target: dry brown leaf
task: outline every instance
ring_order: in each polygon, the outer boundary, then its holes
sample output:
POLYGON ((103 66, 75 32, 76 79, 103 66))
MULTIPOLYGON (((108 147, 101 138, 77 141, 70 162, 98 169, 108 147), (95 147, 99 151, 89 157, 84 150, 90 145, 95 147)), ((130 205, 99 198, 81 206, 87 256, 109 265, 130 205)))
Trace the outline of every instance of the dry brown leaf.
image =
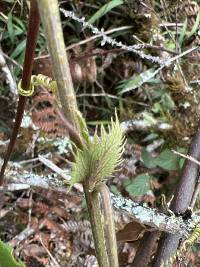
POLYGON ((131 241, 135 241, 142 237, 145 231, 146 231, 146 227, 143 225, 137 222, 130 222, 121 230, 117 232, 117 241, 123 241, 121 242, 131 241))

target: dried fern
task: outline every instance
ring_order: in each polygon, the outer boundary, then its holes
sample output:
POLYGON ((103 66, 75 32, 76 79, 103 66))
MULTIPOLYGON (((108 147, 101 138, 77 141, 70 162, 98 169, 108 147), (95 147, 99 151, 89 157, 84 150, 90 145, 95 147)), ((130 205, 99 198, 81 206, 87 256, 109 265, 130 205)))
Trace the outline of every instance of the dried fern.
POLYGON ((69 133, 68 132, 62 120, 54 107, 55 105, 55 96, 43 88, 42 90, 38 92, 38 94, 33 97, 33 103, 35 107, 36 111, 32 112, 32 117, 33 123, 37 126, 42 130, 47 133, 52 137, 57 136, 65 136, 69 133))

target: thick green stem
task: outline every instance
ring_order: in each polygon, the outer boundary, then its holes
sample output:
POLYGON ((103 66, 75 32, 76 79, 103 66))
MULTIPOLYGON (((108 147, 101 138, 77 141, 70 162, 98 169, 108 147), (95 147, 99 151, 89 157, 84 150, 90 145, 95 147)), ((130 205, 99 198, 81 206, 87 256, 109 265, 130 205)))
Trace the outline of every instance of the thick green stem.
POLYGON ((69 122, 71 123, 78 129, 79 127, 76 114, 77 110, 77 104, 73 86, 67 55, 65 50, 65 46, 64 42, 62 29, 59 12, 58 4, 58 0, 38 0, 38 5, 43 26, 49 49, 50 54, 52 59, 53 69, 54 76, 57 83, 60 101, 62 105, 63 113, 69 122))
POLYGON ((106 248, 105 236, 104 234, 103 217, 101 211, 101 206, 100 195, 98 191, 94 190, 93 192, 89 192, 88 189, 87 182, 84 186, 84 191, 86 199, 88 211, 90 219, 95 247, 97 260, 98 260, 99 267, 111 267, 109 264, 107 251, 106 248))
POLYGON ((115 230, 115 225, 114 221, 113 210, 111 201, 110 192, 106 184, 102 182, 97 188, 100 194, 102 206, 102 210, 104 221, 103 223, 104 227, 105 238, 107 251, 108 256, 109 264, 110 267, 117 267, 119 266, 118 257, 117 244, 115 230))
MULTIPOLYGON (((77 112, 78 110, 70 72, 69 65, 66 52, 65 51, 65 47, 59 13, 58 4, 58 0, 37 0, 39 8, 40 14, 48 44, 52 60, 55 79, 57 83, 59 96, 63 111, 63 113, 66 118, 74 127, 73 131, 68 132, 73 132, 70 136, 76 144, 81 150, 83 146, 84 141, 77 137, 79 135, 79 126, 77 116, 77 112), (75 129, 77 131, 78 135, 74 134, 75 129)), ((104 213, 101 212, 101 202, 99 193, 97 191, 89 192, 89 188, 87 185, 87 181, 85 181, 84 188, 86 199, 93 235, 95 246, 96 253, 98 261, 100 267, 113 267, 118 265, 109 265, 108 255, 107 254, 104 229, 104 225, 105 218, 103 218, 104 213)))

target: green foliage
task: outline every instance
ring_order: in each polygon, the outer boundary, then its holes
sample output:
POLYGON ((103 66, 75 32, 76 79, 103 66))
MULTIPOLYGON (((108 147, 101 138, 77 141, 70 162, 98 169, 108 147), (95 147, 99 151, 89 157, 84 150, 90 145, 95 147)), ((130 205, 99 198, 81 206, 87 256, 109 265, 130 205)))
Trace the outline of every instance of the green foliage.
POLYGON ((100 131, 101 133, 100 138, 97 133, 97 128, 92 141, 90 140, 87 144, 82 150, 78 150, 75 158, 75 162, 72 167, 72 174, 71 187, 74 183, 81 182, 86 182, 88 185, 90 191, 93 191, 96 185, 99 182, 104 180, 111 176, 116 167, 120 164, 121 160, 120 160, 124 147, 124 140, 123 133, 118 120, 117 115, 115 123, 111 118, 111 125, 108 129, 108 134, 103 126, 101 126, 100 131))
POLYGON ((11 12, 8 16, 7 27, 9 37, 12 43, 14 43, 14 30, 12 20, 12 15, 11 12))
POLYGON ((143 149, 142 154, 142 159, 145 166, 145 167, 150 168, 154 168, 156 167, 155 160, 154 162, 155 158, 153 158, 149 152, 145 149, 143 149))
POLYGON ((182 45, 184 38, 186 35, 187 26, 188 22, 187 18, 186 18, 183 24, 182 31, 181 29, 180 35, 178 40, 179 40, 180 47, 182 45))
POLYGON ((147 82, 152 82, 154 81, 151 77, 155 70, 154 68, 151 68, 147 70, 137 75, 136 75, 132 78, 125 80, 121 81, 118 86, 117 89, 119 90, 119 94, 127 93, 128 92, 134 90, 143 84, 144 78, 145 80, 149 78, 149 81, 147 82))
POLYGON ((26 41, 25 39, 19 43, 16 47, 11 54, 11 56, 14 60, 15 59, 21 55, 24 51, 26 46, 26 41))
POLYGON ((80 128, 81 135, 83 138, 87 146, 90 144, 90 137, 86 123, 81 113, 82 112, 77 111, 77 116, 80 128))
POLYGON ((196 17, 196 20, 191 30, 191 31, 188 32, 187 30, 188 24, 188 20, 186 16, 186 18, 183 25, 179 38, 179 42, 180 46, 182 45, 184 41, 188 40, 194 35, 195 35, 199 28, 200 20, 200 13, 199 11, 196 17))
POLYGON ((0 240, 0 267, 25 267, 25 265, 21 262, 17 262, 14 257, 13 254, 13 248, 8 245, 0 240))
POLYGON ((100 8, 88 21, 88 23, 92 24, 97 20, 106 14, 111 10, 117 6, 124 4, 122 0, 111 0, 111 1, 100 8))
POLYGON ((180 157, 172 152, 168 149, 167 149, 163 151, 162 151, 159 156, 155 159, 155 164, 160 167, 166 170, 175 170, 179 169, 179 161, 180 157))
POLYGON ((141 196, 147 193, 150 189, 150 176, 146 173, 147 174, 143 174, 139 175, 132 181, 125 182, 124 186, 126 191, 131 195, 134 196, 141 196))
POLYGON ((187 38, 189 39, 191 37, 195 34, 197 34, 195 33, 199 30, 200 18, 200 10, 197 15, 196 20, 193 26, 191 31, 187 34, 187 38))
POLYGON ((150 93, 151 96, 153 101, 155 102, 152 108, 152 110, 154 113, 158 113, 163 114, 161 113, 169 111, 175 108, 175 104, 169 93, 164 89, 162 89, 158 87, 159 88, 154 88, 150 93))
POLYGON ((142 157, 145 167, 149 168, 153 168, 157 166, 162 168, 166 170, 176 170, 180 168, 180 156, 175 154, 171 151, 168 149, 166 149, 160 153, 159 156, 155 157, 153 157, 145 150, 143 150, 142 155, 142 157))

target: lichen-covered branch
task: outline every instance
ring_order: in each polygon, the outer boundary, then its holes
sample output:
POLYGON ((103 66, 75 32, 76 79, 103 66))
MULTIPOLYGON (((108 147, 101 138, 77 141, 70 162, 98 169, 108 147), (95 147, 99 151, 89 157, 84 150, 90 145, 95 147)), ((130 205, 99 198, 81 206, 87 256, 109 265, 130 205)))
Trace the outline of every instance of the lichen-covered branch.
MULTIPOLYGON (((111 197, 112 203, 114 208, 123 212, 130 216, 133 220, 149 226, 156 230, 163 231, 167 233, 176 234, 178 233, 186 237, 191 234, 191 233, 198 223, 200 223, 200 216, 194 215, 193 214, 192 219, 187 220, 183 220, 182 217, 173 216, 169 216, 165 214, 160 212, 156 209, 149 208, 145 205, 140 204, 128 199, 126 199, 119 195, 115 195, 111 193, 111 197)), ((14 165, 14 167, 10 161, 9 168, 6 174, 8 183, 1 187, 0 188, 0 192, 10 191, 21 190, 27 189, 31 187, 46 190, 52 190, 56 193, 65 195, 67 191, 65 181, 61 178, 57 177, 45 176, 41 176, 31 173, 20 170, 19 166, 14 165)))
POLYGON ((146 120, 139 119, 137 120, 130 120, 122 122, 121 125, 122 128, 125 133, 132 132, 136 130, 138 131, 142 131, 146 132, 153 128, 154 129, 157 131, 164 132, 166 132, 172 130, 173 126, 167 123, 159 122, 157 121, 153 124, 149 122, 146 120))
POLYGON ((198 216, 193 215, 192 219, 186 220, 188 221, 182 219, 182 217, 173 216, 169 216, 165 214, 160 212, 156 209, 150 208, 145 205, 142 206, 142 205, 131 200, 126 199, 119 195, 115 195, 111 193, 111 197, 112 201, 114 207, 121 210, 125 212, 135 220, 133 221, 137 221, 143 224, 150 226, 156 230, 160 230, 161 231, 170 233, 175 234, 179 233, 180 235, 187 236, 189 232, 191 232, 200 221, 200 217, 198 216))

